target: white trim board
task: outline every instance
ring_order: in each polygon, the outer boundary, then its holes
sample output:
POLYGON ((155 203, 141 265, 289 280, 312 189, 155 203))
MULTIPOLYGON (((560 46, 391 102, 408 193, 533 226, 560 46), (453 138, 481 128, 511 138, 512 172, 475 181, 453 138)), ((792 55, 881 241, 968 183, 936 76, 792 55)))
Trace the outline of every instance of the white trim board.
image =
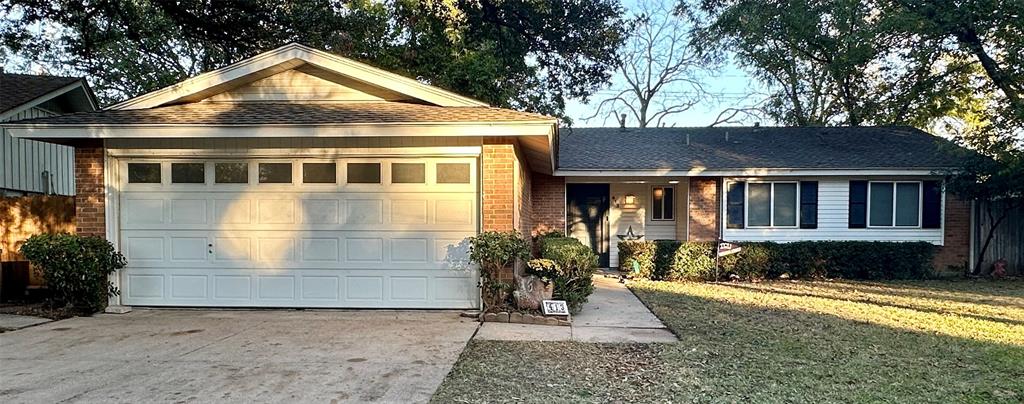
POLYGON ((863 169, 853 168, 817 169, 795 168, 746 168, 744 169, 709 170, 702 169, 678 170, 587 170, 557 169, 554 176, 603 177, 758 177, 773 176, 782 177, 797 176, 801 177, 816 176, 937 176, 936 172, 939 168, 932 169, 928 168, 867 168, 863 169))

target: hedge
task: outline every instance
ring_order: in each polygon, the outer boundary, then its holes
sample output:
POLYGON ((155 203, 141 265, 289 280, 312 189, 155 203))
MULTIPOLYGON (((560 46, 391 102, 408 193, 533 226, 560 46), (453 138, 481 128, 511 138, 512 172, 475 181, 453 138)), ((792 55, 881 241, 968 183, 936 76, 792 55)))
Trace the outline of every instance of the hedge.
MULTIPOLYGON (((566 301, 572 313, 577 313, 593 291, 592 277, 597 267, 598 257, 591 249, 573 238, 552 236, 539 238, 538 241, 541 258, 551 260, 556 264, 554 268, 546 267, 545 270, 555 269, 557 273, 553 280, 554 284, 554 297, 566 301)), ((527 268, 532 272, 538 268, 527 268)), ((537 275, 544 276, 545 274, 537 273, 537 275)), ((546 273, 550 276, 550 272, 546 273)))
POLYGON ((656 277, 654 273, 655 263, 655 255, 656 249, 654 243, 638 240, 623 241, 618 243, 618 250, 619 264, 622 271, 630 277, 643 278, 649 278, 656 277))
POLYGON ((936 246, 925 242, 806 241, 787 243, 759 242, 741 243, 742 250, 738 253, 723 257, 719 261, 719 268, 715 271, 714 242, 631 241, 624 253, 620 242, 620 262, 648 260, 653 267, 651 279, 661 280, 772 279, 783 277, 798 278, 891 279, 915 279, 926 278, 934 274, 931 263, 936 246), (655 250, 654 257, 648 258, 643 252, 655 250))

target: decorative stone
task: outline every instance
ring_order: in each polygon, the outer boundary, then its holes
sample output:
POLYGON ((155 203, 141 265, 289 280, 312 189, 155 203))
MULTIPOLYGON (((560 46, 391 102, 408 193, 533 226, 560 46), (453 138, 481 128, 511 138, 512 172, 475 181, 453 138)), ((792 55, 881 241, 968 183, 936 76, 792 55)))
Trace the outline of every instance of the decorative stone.
POLYGON ((486 322, 492 322, 497 321, 497 314, 495 313, 485 313, 483 316, 483 321, 486 322))
POLYGON ((558 325, 563 326, 571 326, 571 321, 567 319, 558 319, 558 325))
POLYGON ((498 313, 497 313, 495 321, 500 322, 505 322, 505 323, 509 322, 509 313, 507 312, 500 312, 498 313))
POLYGON ((535 276, 530 275, 519 278, 516 289, 513 293, 517 308, 525 310, 539 310, 541 306, 541 301, 550 299, 553 294, 553 285, 548 285, 539 278, 535 276))
POLYGON ((552 317, 549 317, 545 318, 545 324, 548 325, 556 326, 559 325, 558 322, 559 320, 556 318, 552 317))
POLYGON ((523 323, 523 314, 519 312, 511 312, 513 313, 509 313, 509 322, 512 323, 523 323))

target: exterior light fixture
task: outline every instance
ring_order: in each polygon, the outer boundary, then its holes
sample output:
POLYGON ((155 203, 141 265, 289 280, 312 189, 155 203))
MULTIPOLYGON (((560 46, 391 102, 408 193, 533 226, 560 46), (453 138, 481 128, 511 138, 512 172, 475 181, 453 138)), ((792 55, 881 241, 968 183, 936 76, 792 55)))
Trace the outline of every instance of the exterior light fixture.
POLYGON ((628 205, 632 205, 636 204, 636 196, 632 194, 628 194, 624 196, 624 204, 628 205))

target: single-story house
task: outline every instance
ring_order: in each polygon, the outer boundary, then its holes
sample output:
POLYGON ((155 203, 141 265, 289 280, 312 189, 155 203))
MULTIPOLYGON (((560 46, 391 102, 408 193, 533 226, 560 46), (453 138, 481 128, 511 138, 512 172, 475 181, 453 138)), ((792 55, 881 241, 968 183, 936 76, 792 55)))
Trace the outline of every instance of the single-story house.
POLYGON ((485 230, 516 230, 526 234, 565 229, 593 247, 605 264, 615 266, 615 243, 629 229, 650 239, 713 240, 923 240, 942 246, 936 265, 959 264, 967 259, 969 205, 945 195, 933 170, 955 164, 937 153, 939 141, 929 134, 910 128, 817 128, 567 129, 551 117, 499 108, 309 47, 291 44, 99 111, 20 121, 6 125, 14 136, 75 145, 78 232, 107 237, 130 262, 115 278, 122 292, 115 305, 318 307, 478 308, 477 272, 465 265, 466 238, 485 230))
MULTIPOLYGON (((25 139, 14 139, 4 130, 0 129, 0 196, 20 196, 30 194, 74 195, 73 151, 71 147, 25 139)), ((19 74, 0 72, 0 122, 54 116, 67 113, 95 111, 98 106, 94 94, 83 78, 41 75, 19 74)))

